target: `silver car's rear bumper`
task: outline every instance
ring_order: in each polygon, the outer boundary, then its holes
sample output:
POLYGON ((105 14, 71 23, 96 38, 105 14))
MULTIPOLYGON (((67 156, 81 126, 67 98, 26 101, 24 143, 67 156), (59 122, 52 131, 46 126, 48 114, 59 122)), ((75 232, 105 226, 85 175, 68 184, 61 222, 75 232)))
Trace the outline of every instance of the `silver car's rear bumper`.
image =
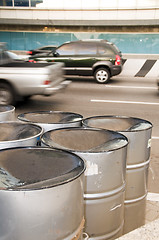
POLYGON ((62 82, 58 85, 53 87, 49 87, 45 89, 44 94, 46 96, 48 96, 53 95, 53 94, 63 90, 72 82, 68 80, 66 80, 62 82))

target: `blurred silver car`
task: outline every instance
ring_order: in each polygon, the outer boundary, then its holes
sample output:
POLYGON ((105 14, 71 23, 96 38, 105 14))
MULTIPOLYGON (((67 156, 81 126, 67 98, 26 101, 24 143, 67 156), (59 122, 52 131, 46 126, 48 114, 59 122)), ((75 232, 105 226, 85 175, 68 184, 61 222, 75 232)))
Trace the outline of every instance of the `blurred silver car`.
POLYGON ((33 63, 27 62, 17 58, 17 56, 13 53, 9 52, 4 48, 0 46, 0 104, 7 105, 13 105, 22 97, 27 98, 33 95, 41 95, 48 96, 53 94, 67 87, 70 81, 64 81, 64 69, 63 71, 64 64, 59 62, 57 63, 33 63))

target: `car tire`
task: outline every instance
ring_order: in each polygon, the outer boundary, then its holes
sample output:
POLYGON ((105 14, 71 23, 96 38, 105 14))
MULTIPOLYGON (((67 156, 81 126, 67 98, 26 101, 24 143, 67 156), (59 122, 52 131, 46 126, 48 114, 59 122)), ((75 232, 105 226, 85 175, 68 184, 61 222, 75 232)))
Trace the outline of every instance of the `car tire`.
POLYGON ((110 73, 108 69, 104 68, 98 68, 94 73, 94 77, 97 82, 101 84, 107 83, 110 79, 110 73))
POLYGON ((15 95, 10 85, 6 83, 0 83, 0 104, 3 105, 14 105, 15 103, 15 95))

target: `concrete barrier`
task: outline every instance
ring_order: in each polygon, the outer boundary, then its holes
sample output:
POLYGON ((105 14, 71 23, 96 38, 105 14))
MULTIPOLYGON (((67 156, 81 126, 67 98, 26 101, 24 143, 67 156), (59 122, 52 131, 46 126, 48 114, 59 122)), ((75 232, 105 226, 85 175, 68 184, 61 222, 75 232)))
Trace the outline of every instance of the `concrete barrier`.
POLYGON ((124 61, 123 70, 119 76, 123 76, 142 77, 152 77, 156 78, 158 76, 159 62, 159 54, 153 55, 148 54, 150 55, 141 54, 143 55, 137 54, 123 54, 124 61))

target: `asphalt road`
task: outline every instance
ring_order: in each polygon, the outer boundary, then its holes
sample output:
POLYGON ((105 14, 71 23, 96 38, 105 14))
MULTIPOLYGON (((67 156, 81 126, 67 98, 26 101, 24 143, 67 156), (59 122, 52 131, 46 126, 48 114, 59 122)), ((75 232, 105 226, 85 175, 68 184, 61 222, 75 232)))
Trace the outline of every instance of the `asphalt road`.
POLYGON ((20 113, 42 110, 48 111, 46 110, 66 111, 78 113, 86 117, 100 115, 116 115, 141 118, 149 121, 153 124, 152 139, 151 158, 149 170, 148 191, 154 193, 159 193, 159 189, 158 185, 159 179, 159 150, 158 146, 159 142, 159 95, 155 78, 139 77, 141 78, 133 77, 118 77, 113 78, 108 84, 102 85, 96 83, 90 78, 76 78, 72 79, 72 83, 70 85, 65 91, 50 97, 35 96, 25 102, 19 103, 16 107, 16 116, 20 113))

